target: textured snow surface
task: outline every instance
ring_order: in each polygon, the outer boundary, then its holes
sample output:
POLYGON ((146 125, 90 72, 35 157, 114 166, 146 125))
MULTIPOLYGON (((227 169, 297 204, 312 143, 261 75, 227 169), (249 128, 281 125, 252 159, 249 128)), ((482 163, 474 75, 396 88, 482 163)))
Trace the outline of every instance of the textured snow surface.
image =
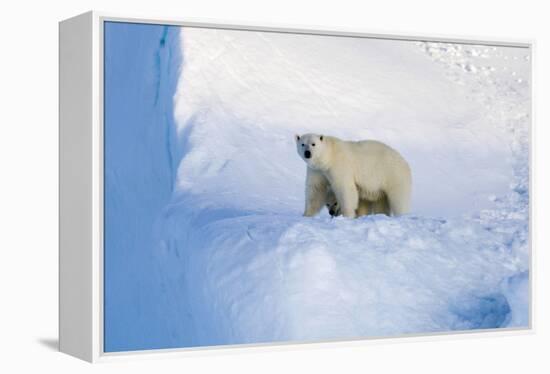
MULTIPOLYGON (((173 178, 171 196, 157 209, 154 223, 137 224, 136 228, 149 241, 140 248, 144 274, 132 269, 139 281, 119 287, 131 294, 128 308, 139 307, 139 315, 120 322, 125 329, 134 329, 131 339, 112 335, 112 350, 370 337, 484 328, 528 326, 529 250, 529 57, 526 49, 238 31, 184 28, 170 48, 183 59, 166 68, 177 72, 177 86, 165 91, 174 94, 173 128, 164 131, 165 137, 143 152, 170 156, 144 175, 163 169, 173 178), (399 150, 410 163, 413 173, 413 213, 402 217, 369 216, 358 219, 330 218, 324 210, 317 218, 303 218, 305 165, 295 152, 294 133, 321 132, 346 139, 378 139, 399 150)), ((128 185, 127 200, 141 196, 128 185)), ((113 216, 126 214, 120 202, 113 216)))

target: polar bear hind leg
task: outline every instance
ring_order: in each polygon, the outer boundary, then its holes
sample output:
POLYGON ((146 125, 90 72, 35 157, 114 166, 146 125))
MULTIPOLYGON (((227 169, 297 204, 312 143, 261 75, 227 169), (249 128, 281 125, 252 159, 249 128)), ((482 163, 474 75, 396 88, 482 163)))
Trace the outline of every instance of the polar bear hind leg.
POLYGON ((391 212, 387 196, 384 193, 378 200, 371 202, 370 203, 370 210, 371 214, 382 214, 391 215, 391 212))
POLYGON ((370 213, 371 213, 371 208, 370 210, 371 203, 366 200, 362 199, 360 199, 358 205, 358 207, 356 211, 356 216, 359 217, 367 215, 370 213))
POLYGON ((387 198, 389 205, 389 211, 391 211, 392 215, 397 216, 409 213, 410 209, 410 196, 411 192, 410 190, 410 186, 406 184, 402 184, 400 185, 394 186, 386 192, 387 198))

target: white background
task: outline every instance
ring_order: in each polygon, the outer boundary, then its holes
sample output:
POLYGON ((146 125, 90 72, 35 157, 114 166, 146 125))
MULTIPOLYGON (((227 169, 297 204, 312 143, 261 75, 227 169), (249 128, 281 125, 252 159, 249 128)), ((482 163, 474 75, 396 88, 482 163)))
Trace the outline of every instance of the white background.
POLYGON ((546 285, 550 284, 547 246, 549 242, 547 224, 550 207, 545 191, 550 191, 546 161, 549 157, 549 110, 550 22, 542 1, 523 1, 519 2, 466 0, 449 2, 439 1, 362 1, 232 0, 76 1, 39 2, 21 0, 2 4, 1 38, 0 175, 2 179, 0 198, 0 215, 2 222, 0 234, 1 355, 0 372, 36 371, 75 372, 246 372, 278 373, 283 372, 385 372, 460 373, 466 372, 543 373, 550 369, 548 350, 550 345, 549 303, 546 285), (367 32, 412 33, 483 37, 536 39, 535 73, 536 117, 535 221, 536 281, 536 333, 512 337, 456 338, 418 342, 403 339, 399 343, 351 344, 329 348, 321 346, 240 351, 236 354, 211 354, 185 358, 138 361, 93 366, 57 352, 57 202, 57 146, 57 87, 58 21, 92 9, 146 17, 195 17, 258 23, 266 22, 324 27, 348 27, 367 32))

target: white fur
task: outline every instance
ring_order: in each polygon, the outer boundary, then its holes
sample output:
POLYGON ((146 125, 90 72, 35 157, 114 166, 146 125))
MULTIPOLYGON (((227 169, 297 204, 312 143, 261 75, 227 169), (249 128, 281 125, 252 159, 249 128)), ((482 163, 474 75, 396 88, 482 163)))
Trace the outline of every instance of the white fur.
POLYGON ((401 155, 389 146, 377 141, 344 141, 334 137, 311 134, 300 136, 296 135, 297 151, 307 164, 305 216, 312 216, 318 213, 326 202, 330 189, 334 193, 342 215, 346 217, 353 217, 370 213, 369 207, 363 204, 359 204, 360 200, 374 203, 370 208, 374 212, 381 212, 396 215, 404 214, 409 212, 412 181, 410 167, 401 155), (389 209, 384 205, 386 198, 389 209), (309 152, 310 158, 305 157, 309 152))
MULTIPOLYGON (((356 211, 356 217, 360 217, 365 215, 374 214, 384 214, 389 215, 391 214, 387 198, 384 193, 379 200, 374 201, 370 201, 360 198, 358 204, 356 211)), ((340 208, 335 195, 329 185, 326 196, 326 200, 325 204, 330 215, 334 217, 336 216, 340 216, 341 214, 340 208)))

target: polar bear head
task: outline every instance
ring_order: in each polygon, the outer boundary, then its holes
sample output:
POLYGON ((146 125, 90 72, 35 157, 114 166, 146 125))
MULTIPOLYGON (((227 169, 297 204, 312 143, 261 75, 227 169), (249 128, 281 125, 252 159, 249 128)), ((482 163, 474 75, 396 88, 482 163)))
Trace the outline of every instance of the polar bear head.
POLYGON ((314 169, 320 169, 325 161, 324 159, 326 155, 326 148, 328 147, 326 139, 323 135, 311 134, 307 134, 303 135, 295 135, 295 139, 296 143, 297 151, 300 156, 306 163, 310 167, 314 169))

